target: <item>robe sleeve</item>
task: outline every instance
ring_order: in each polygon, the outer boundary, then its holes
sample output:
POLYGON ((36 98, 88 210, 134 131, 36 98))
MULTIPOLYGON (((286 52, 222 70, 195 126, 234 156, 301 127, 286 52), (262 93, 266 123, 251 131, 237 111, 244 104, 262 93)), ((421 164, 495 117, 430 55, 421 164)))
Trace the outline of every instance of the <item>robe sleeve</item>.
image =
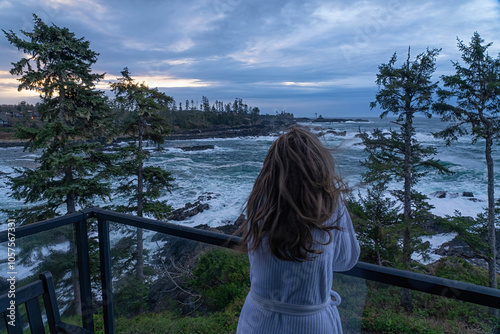
POLYGON ((334 247, 333 258, 333 271, 336 272, 350 270, 357 263, 360 253, 360 247, 353 227, 351 218, 343 202, 339 206, 339 210, 337 210, 337 214, 332 217, 333 222, 332 223, 337 225, 340 229, 335 229, 331 231, 332 235, 332 247, 334 247))

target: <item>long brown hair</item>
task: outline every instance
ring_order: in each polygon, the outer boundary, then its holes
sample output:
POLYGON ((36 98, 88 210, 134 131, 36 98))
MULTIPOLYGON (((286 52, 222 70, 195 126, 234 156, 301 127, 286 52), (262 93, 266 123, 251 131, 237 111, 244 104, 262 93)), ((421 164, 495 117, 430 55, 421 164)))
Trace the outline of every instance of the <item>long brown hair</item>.
POLYGON ((272 254, 278 259, 297 262, 310 259, 312 254, 318 254, 322 252, 313 248, 312 229, 318 228, 328 233, 329 237, 327 244, 331 242, 331 230, 339 228, 332 224, 324 224, 333 214, 346 188, 341 179, 336 172, 335 162, 331 153, 321 142, 318 138, 305 127, 294 125, 286 130, 271 146, 265 158, 262 170, 256 180, 246 205, 247 217, 240 229, 243 233, 242 243, 248 246, 248 250, 255 250, 266 236, 272 254))

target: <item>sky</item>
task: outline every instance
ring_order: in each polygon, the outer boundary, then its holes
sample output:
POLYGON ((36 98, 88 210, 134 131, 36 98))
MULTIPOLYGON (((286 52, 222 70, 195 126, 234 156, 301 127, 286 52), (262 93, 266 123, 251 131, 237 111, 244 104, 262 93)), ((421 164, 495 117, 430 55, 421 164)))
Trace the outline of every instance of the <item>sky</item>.
MULTIPOLYGON (((34 13, 47 23, 69 28, 76 36, 90 41, 90 48, 100 54, 92 69, 96 73, 107 73, 97 88, 109 91, 109 83, 117 79, 123 67, 128 67, 132 77, 164 92, 183 104, 186 99, 201 102, 202 96, 207 96, 211 103, 221 100, 227 103, 241 97, 247 104, 269 114, 284 110, 298 116, 350 117, 379 116, 380 110, 370 110, 369 103, 374 100, 378 88, 375 82, 379 64, 388 62, 395 51, 398 56, 398 64, 405 60, 410 46, 412 58, 428 48, 441 48, 434 79, 454 73, 451 61, 461 60, 456 38, 468 42, 476 30, 486 42, 494 42, 488 52, 495 57, 500 53, 500 0, 437 0, 433 1, 395 0, 211 0, 0 0, 0 28, 20 34, 20 30, 32 31, 34 13)), ((16 77, 10 74, 11 63, 25 57, 0 34, 0 104, 14 104, 24 100, 30 103, 39 101, 37 93, 30 91, 18 92, 16 77)))

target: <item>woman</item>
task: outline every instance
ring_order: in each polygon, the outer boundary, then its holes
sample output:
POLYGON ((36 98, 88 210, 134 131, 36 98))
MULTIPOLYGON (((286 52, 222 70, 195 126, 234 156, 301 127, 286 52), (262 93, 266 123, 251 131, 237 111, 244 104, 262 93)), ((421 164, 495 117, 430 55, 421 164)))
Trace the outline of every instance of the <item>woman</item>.
POLYGON ((331 152, 321 144, 318 138, 304 127, 292 126, 272 144, 247 202, 247 218, 241 228, 243 232, 243 243, 247 245, 251 268, 250 274, 251 288, 241 312, 237 332, 242 334, 259 333, 315 333, 343 333, 336 305, 340 305, 340 296, 332 290, 333 271, 345 271, 353 267, 358 259, 360 250, 349 215, 341 198, 346 189, 341 179, 335 172, 335 164, 331 152))

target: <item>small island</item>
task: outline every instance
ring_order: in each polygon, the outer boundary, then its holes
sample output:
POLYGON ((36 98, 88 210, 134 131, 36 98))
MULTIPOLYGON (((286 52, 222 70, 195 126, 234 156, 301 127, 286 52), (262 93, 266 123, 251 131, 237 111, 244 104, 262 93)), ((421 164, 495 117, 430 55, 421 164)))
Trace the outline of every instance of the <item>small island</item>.
POLYGON ((316 118, 299 117, 294 119, 298 122, 315 122, 321 123, 319 122, 326 123, 336 123, 355 122, 363 122, 365 123, 370 121, 365 119, 337 118, 325 118, 321 115, 316 118))

